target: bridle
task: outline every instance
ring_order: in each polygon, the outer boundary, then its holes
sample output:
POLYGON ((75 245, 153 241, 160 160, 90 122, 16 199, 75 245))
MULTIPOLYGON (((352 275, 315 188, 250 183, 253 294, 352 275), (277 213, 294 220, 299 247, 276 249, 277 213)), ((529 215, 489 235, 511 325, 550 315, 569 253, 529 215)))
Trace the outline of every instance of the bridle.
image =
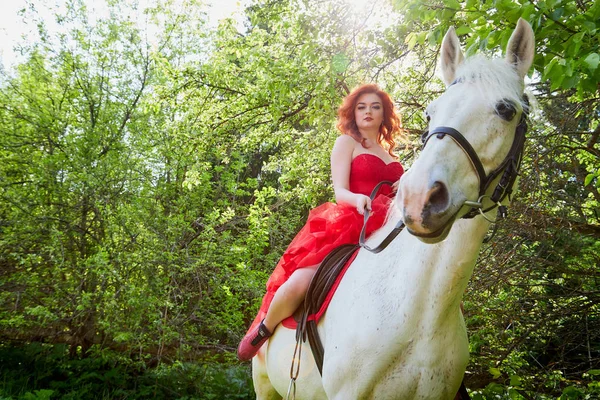
POLYGON ((523 94, 523 111, 515 131, 513 142, 507 155, 499 166, 486 175, 485 170, 476 152, 468 141, 460 132, 453 128, 444 126, 437 127, 430 132, 426 130, 422 136, 423 149, 434 135, 439 139, 443 139, 446 135, 450 136, 466 155, 478 175, 479 184, 479 195, 477 201, 465 201, 464 205, 472 208, 460 218, 472 218, 480 213, 487 221, 494 222, 484 214, 498 207, 498 218, 505 218, 508 210, 500 203, 506 198, 511 199, 514 184, 517 179, 523 155, 527 129, 528 106, 529 104, 527 96, 523 94), (503 175, 490 196, 486 194, 491 184, 501 174, 503 175), (493 205, 487 208, 483 207, 483 201, 488 196, 493 205))
MULTIPOLYGON (((464 206, 471 207, 469 211, 460 218, 467 219, 473 218, 479 214, 490 222, 496 222, 487 218, 486 213, 496 208, 498 209, 497 219, 504 219, 507 215, 507 207, 501 203, 508 197, 510 201, 514 184, 517 179, 523 155, 527 129, 528 108, 529 104, 527 96, 523 94, 523 111, 515 131, 513 142, 507 155, 499 166, 486 175, 482 162, 470 143, 458 130, 450 127, 442 126, 434 128, 431 132, 427 130, 422 134, 422 150, 434 135, 439 139, 443 139, 446 135, 452 138, 457 145, 461 148, 468 158, 477 174, 479 182, 479 193, 477 201, 465 201, 464 206), (491 196, 486 194, 491 184, 501 173, 502 175, 491 196), (483 201, 487 197, 494 204, 484 209, 483 201)), ((375 253, 381 252, 405 227, 403 221, 399 221, 385 239, 375 249, 366 245, 365 228, 370 213, 365 209, 363 228, 360 235, 359 245, 369 251, 375 253)), ((381 182, 372 190, 371 199, 373 199, 382 184, 393 184, 390 182, 381 182)), ((450 219, 449 224, 455 219, 450 219)))

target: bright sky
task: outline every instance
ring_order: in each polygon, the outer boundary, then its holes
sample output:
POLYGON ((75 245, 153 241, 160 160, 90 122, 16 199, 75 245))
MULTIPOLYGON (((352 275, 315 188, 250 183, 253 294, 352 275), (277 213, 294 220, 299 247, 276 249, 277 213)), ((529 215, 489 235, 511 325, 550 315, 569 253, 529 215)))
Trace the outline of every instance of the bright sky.
MULTIPOLYGON (((22 17, 18 14, 20 10, 26 8, 27 0, 0 0, 0 64, 7 68, 13 66, 18 59, 18 54, 12 49, 16 44, 23 41, 23 37, 36 30, 36 26, 24 24, 22 17)), ((235 13, 241 15, 242 6, 248 2, 247 0, 205 0, 204 2, 207 6, 208 18, 209 26, 216 27, 218 21, 235 13)), ((98 8, 98 4, 105 4, 96 0, 86 0, 90 9, 94 8, 98 8)), ((48 28, 52 30, 52 25, 53 19, 51 13, 44 19, 48 24, 48 28)), ((40 0, 35 3, 50 4, 55 4, 55 1, 49 0, 40 0)), ((36 7, 40 13, 47 8, 44 7, 36 7)), ((152 0, 143 0, 139 3, 152 2, 152 0)), ((102 5, 98 11, 102 13, 102 5)))

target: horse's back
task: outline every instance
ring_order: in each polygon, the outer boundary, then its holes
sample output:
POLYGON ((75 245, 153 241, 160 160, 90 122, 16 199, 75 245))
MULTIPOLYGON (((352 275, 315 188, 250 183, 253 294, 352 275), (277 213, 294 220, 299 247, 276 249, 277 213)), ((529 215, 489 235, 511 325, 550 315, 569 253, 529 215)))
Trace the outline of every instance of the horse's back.
MULTIPOLYGON (((442 330, 435 328, 433 304, 439 294, 430 292, 436 287, 434 267, 421 265, 417 268, 405 268, 401 265, 389 269, 386 263, 397 263, 380 254, 374 263, 373 256, 362 250, 342 281, 328 309, 318 325, 325 352, 322 378, 319 373, 308 342, 303 343, 299 374, 296 384, 296 399, 429 399, 434 400, 453 399, 462 379, 462 374, 468 361, 468 345, 465 328, 457 306, 454 314, 445 319, 442 330)), ((295 331, 279 327, 254 362, 254 380, 258 399, 270 399, 275 391, 285 398, 290 382, 290 371, 295 345, 295 331)), ((416 260, 422 256, 412 237, 401 235, 389 248, 390 254, 403 254, 405 263, 419 264, 416 260)))

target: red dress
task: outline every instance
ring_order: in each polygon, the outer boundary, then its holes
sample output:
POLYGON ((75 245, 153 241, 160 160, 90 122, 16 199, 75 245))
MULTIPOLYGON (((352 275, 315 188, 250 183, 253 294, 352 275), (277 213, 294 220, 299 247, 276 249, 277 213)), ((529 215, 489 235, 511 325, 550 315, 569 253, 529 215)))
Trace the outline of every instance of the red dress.
MULTIPOLYGON (((276 291, 291 275, 294 271, 300 268, 318 265, 330 251, 339 246, 345 244, 358 243, 364 217, 358 213, 354 205, 332 203, 328 202, 317 207, 310 212, 306 223, 293 240, 284 253, 266 284, 267 290, 258 313, 249 330, 250 331, 264 319, 276 291)), ((354 193, 359 193, 369 196, 374 187, 382 180, 396 182, 405 171, 399 162, 392 162, 388 164, 375 155, 364 153, 357 156, 352 160, 349 181, 349 190, 354 193)), ((391 186, 383 185, 372 203, 372 212, 367 224, 366 234, 369 235, 383 225, 390 204, 393 198, 391 186)))

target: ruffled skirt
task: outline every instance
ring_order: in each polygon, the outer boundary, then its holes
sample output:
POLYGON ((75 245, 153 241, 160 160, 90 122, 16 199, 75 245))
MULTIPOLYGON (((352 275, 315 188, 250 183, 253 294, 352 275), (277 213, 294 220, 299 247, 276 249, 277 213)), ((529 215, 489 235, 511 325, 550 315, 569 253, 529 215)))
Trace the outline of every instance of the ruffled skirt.
MULTIPOLYGON (((364 216, 358 213, 355 206, 344 204, 326 203, 317 207, 310 212, 306 223, 290 244, 280 259, 266 285, 266 292, 258 313, 249 330, 251 330, 264 319, 274 296, 277 291, 297 269, 318 265, 336 247, 346 244, 357 244, 364 221, 364 216)), ((383 225, 392 199, 391 195, 380 194, 372 202, 372 211, 367 224, 366 235, 368 236, 383 225)))

